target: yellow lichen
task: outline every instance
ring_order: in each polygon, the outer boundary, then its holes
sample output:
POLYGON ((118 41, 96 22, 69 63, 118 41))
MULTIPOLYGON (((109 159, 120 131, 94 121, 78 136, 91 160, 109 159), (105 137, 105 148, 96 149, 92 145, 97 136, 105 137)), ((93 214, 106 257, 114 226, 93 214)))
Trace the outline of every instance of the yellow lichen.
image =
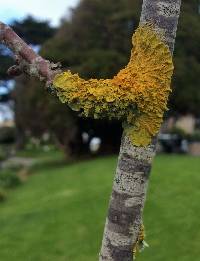
POLYGON ((145 229, 143 224, 141 224, 139 233, 136 244, 134 244, 133 249, 133 259, 135 259, 137 254, 137 253, 143 251, 147 246, 148 248, 148 244, 145 241, 145 229))
POLYGON ((160 38, 150 25, 143 25, 138 28, 133 36, 133 42, 134 46, 131 53, 131 57, 128 65, 117 74, 113 79, 99 80, 94 79, 86 80, 79 77, 78 74, 73 74, 69 71, 56 75, 53 84, 56 90, 58 96, 62 102, 67 103, 73 110, 80 111, 82 115, 87 117, 91 116, 95 118, 101 118, 105 117, 119 119, 123 121, 123 125, 126 133, 130 138, 134 145, 139 146, 145 146, 149 144, 152 137, 156 135, 161 125, 164 111, 167 109, 167 101, 170 90, 170 86, 173 69, 173 63, 169 48, 160 38))

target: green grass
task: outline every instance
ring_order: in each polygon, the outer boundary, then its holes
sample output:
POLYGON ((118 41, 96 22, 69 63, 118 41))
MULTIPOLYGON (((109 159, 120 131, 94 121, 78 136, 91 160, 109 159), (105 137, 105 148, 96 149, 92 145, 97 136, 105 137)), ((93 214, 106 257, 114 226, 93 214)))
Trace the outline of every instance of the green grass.
MULTIPOLYGON (((116 157, 106 157, 67 166, 63 164, 40 164, 32 169, 32 174, 26 183, 9 193, 7 201, 0 204, 0 260, 7 261, 92 261, 98 260, 98 253, 101 243, 103 229, 116 161, 116 157)), ((200 250, 199 246, 200 236, 200 210, 199 206, 200 192, 200 166, 199 159, 186 156, 158 156, 154 163, 145 212, 145 223, 147 235, 147 240, 150 245, 148 249, 139 255, 138 260, 159 261, 181 261, 200 260, 200 250)))
POLYGON ((50 145, 49 146, 49 150, 44 152, 44 151, 41 146, 38 148, 33 148, 29 149, 25 148, 26 149, 17 152, 16 155, 18 157, 30 158, 41 159, 52 158, 53 160, 57 160, 62 159, 62 152, 59 150, 58 150, 50 145))

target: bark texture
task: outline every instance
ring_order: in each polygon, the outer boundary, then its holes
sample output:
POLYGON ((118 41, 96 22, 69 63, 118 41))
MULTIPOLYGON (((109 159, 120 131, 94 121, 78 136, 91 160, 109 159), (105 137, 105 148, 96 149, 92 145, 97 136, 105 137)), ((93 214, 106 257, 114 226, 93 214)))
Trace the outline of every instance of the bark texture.
MULTIPOLYGON (((117 168, 115 177, 106 221, 101 249, 99 257, 99 261, 131 261, 133 258, 133 249, 137 242, 140 229, 142 222, 142 214, 145 200, 152 161, 155 155, 156 139, 153 139, 151 144, 146 147, 137 147, 132 144, 127 136, 123 136, 119 155, 117 168)), ((154 26, 156 30, 161 36, 164 42, 169 46, 171 53, 173 53, 177 27, 180 12, 181 0, 165 0, 161 1, 155 0, 144 0, 143 3, 140 24, 149 23, 154 26)))

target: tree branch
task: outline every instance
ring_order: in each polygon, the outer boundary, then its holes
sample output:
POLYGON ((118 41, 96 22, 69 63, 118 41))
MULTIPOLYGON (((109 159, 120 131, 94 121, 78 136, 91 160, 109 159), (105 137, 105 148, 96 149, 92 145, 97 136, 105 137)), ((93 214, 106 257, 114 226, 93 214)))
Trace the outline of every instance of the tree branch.
POLYGON ((4 44, 6 46, 13 52, 16 65, 12 66, 8 71, 9 74, 13 76, 20 75, 18 74, 24 73, 29 74, 27 75, 38 77, 41 81, 45 81, 47 85, 47 86, 51 85, 53 79, 56 74, 60 73, 59 64, 55 64, 50 62, 51 61, 46 60, 34 52, 33 49, 24 42, 9 26, 1 22, 0 23, 0 43, 4 44))

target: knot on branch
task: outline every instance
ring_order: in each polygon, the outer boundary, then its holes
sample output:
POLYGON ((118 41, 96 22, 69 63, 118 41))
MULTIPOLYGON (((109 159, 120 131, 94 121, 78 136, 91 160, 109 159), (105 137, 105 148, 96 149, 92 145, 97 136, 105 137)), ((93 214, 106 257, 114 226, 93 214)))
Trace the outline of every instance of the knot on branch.
POLYGON ((73 74, 69 71, 56 75, 53 84, 58 96, 63 103, 67 103, 73 110, 78 111, 84 116, 89 117, 100 118, 119 119, 123 121, 123 125, 126 133, 130 138, 133 144, 137 146, 145 146, 149 144, 152 137, 156 135, 161 125, 164 111, 167 109, 167 102, 170 91, 170 86, 173 69, 172 57, 169 49, 165 43, 160 38, 151 25, 146 24, 139 27, 133 36, 133 42, 134 46, 131 53, 131 57, 127 66, 123 69, 112 79, 95 79, 85 80, 79 77, 78 74, 73 74))

